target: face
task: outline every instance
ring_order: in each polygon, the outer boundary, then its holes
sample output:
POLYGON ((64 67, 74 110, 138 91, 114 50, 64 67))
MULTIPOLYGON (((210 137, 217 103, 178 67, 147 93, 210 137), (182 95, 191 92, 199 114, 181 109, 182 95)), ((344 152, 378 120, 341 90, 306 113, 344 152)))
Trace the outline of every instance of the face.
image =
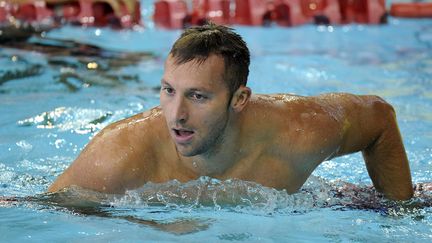
POLYGON ((229 117, 228 106, 230 97, 228 88, 223 79, 224 67, 224 62, 222 58, 212 54, 204 63, 198 64, 194 60, 180 65, 176 65, 173 58, 169 56, 165 64, 165 71, 161 83, 160 101, 169 131, 172 138, 176 145, 178 151, 184 156, 193 156, 210 152, 217 147, 223 139, 224 133, 229 117))

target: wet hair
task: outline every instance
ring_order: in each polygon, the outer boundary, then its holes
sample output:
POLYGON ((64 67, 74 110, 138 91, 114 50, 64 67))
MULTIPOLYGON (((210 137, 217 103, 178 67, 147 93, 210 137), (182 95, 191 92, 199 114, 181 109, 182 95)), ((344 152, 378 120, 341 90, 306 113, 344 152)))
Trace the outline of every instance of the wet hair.
POLYGON ((246 44, 239 34, 235 33, 233 29, 225 26, 209 23, 205 25, 192 27, 185 30, 174 44, 170 52, 176 65, 180 65, 193 60, 200 64, 206 61, 209 56, 213 54, 221 56, 224 60, 225 71, 223 77, 232 96, 237 89, 242 85, 246 86, 248 76, 249 72, 250 56, 248 48, 246 44))

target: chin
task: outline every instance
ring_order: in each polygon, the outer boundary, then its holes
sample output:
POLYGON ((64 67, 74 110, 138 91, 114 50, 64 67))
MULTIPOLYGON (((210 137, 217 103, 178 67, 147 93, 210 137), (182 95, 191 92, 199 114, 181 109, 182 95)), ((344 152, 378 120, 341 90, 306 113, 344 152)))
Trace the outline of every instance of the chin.
POLYGON ((186 145, 176 144, 176 148, 178 152, 179 153, 183 156, 188 157, 190 157, 203 154, 208 154, 212 147, 216 146, 215 139, 212 140, 196 140, 191 143, 186 145))
POLYGON ((176 145, 176 146, 178 153, 179 153, 183 156, 187 157, 191 157, 200 154, 198 153, 197 152, 197 151, 191 148, 185 148, 183 147, 182 149, 181 145, 176 145))

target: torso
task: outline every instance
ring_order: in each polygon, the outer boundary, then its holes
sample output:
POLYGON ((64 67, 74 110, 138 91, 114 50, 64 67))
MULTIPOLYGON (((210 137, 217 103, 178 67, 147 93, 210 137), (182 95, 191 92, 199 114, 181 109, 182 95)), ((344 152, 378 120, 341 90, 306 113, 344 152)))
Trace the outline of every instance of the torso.
MULTIPOLYGON (((279 189, 285 189, 289 192, 297 191, 317 166, 326 159, 336 154, 341 138, 340 130, 341 118, 327 106, 319 104, 315 98, 309 98, 290 95, 259 95, 253 97, 243 113, 242 118, 242 143, 232 167, 215 177, 221 179, 236 178, 249 181, 254 181, 263 185, 279 189)), ((151 139, 151 143, 142 149, 155 151, 151 160, 141 166, 154 168, 146 176, 140 178, 142 184, 148 181, 157 182, 163 182, 175 179, 182 181, 186 181, 198 178, 200 176, 186 168, 181 164, 174 145, 167 130, 163 115, 158 107, 147 113, 136 116, 135 121, 142 120, 147 122, 138 123, 143 127, 138 130, 147 132, 140 135, 151 139), (148 121, 145 117, 151 117, 148 121)))
POLYGON ((367 167, 375 184, 381 188, 383 182, 393 198, 408 198, 411 188, 408 163, 397 125, 393 108, 378 96, 362 96, 332 93, 313 97, 304 97, 289 95, 254 95, 248 105, 239 113, 235 124, 239 129, 229 135, 236 138, 235 147, 227 145, 223 151, 232 147, 231 152, 225 154, 231 163, 211 175, 203 170, 195 170, 179 155, 166 127, 164 115, 158 107, 110 125, 95 136, 72 164, 47 190, 54 192, 71 185, 108 193, 123 193, 128 189, 138 188, 148 182, 164 182, 175 179, 184 182, 206 175, 224 180, 234 178, 257 182, 265 186, 286 190, 291 193, 297 191, 317 166, 324 160, 345 154, 363 151, 367 167), (401 194, 399 188, 395 191, 388 189, 403 180, 405 191, 401 194), (396 179, 392 181, 386 175, 391 172, 396 179), (382 160, 391 166, 382 166, 382 160))

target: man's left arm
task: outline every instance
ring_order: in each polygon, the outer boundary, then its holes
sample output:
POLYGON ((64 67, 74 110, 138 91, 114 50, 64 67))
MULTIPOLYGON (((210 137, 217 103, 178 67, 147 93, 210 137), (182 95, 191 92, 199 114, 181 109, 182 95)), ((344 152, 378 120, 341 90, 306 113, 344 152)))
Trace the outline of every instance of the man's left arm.
POLYGON ((366 166, 370 177, 376 190, 384 194, 386 198, 397 200, 407 200, 413 196, 413 189, 408 159, 404 147, 401 135, 397 123, 395 111, 392 106, 377 96, 363 96, 347 95, 341 99, 346 101, 345 105, 347 115, 345 123, 349 124, 344 134, 342 149, 339 155, 357 151, 361 151, 365 160, 366 166))
POLYGON ((408 160, 397 123, 395 111, 388 103, 377 105, 383 107, 376 107, 377 111, 374 111, 381 113, 383 125, 382 131, 372 144, 371 144, 362 151, 366 164, 368 172, 376 189, 384 194, 388 199, 403 200, 410 199, 413 195, 413 188, 408 160))

